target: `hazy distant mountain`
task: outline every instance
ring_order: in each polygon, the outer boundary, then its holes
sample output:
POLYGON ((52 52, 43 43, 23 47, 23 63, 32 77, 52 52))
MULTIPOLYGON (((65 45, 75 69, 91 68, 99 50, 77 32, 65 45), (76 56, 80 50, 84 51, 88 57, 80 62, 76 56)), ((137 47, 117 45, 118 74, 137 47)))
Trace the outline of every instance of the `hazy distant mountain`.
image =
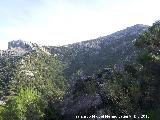
POLYGON ((148 26, 140 24, 138 24, 133 26, 117 32, 107 36, 101 37, 94 39, 76 43, 58 47, 47 47, 50 52, 56 57, 62 61, 68 64, 68 68, 66 69, 67 75, 71 76, 76 75, 84 76, 85 75, 90 75, 95 72, 99 70, 101 68, 103 68, 109 65, 114 65, 120 69, 121 69, 121 65, 124 61, 128 61, 133 60, 135 55, 136 55, 137 51, 133 45, 133 43, 134 39, 138 37, 143 31, 147 29, 148 26))

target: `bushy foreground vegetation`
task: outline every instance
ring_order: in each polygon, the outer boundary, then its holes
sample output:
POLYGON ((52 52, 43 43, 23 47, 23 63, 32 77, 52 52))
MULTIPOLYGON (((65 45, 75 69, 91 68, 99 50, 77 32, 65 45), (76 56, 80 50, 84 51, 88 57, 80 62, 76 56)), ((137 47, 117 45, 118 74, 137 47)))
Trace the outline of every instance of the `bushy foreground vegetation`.
POLYGON ((54 104, 61 102, 66 89, 65 79, 63 75, 63 71, 64 65, 60 62, 52 57, 52 56, 47 54, 39 49, 35 51, 28 53, 23 56, 16 58, 1 58, 1 62, 0 67, 1 67, 0 78, 2 84, 1 89, 1 100, 5 101, 7 103, 0 106, 0 115, 2 120, 26 120, 55 119, 59 119, 60 115, 58 111, 58 106, 54 104))
POLYGON ((110 72, 109 78, 105 73, 101 78, 106 81, 102 85, 103 91, 105 92, 107 97, 112 100, 118 110, 117 110, 111 106, 112 112, 113 110, 115 114, 132 115, 136 114, 137 115, 147 114, 150 118, 151 119, 155 120, 159 120, 160 100, 160 21, 155 22, 150 28, 149 26, 148 30, 138 37, 134 44, 137 46, 140 51, 139 55, 137 59, 137 62, 133 63, 126 63, 124 66, 124 71, 122 72, 117 71, 113 69, 110 72))
MULTIPOLYGON (((93 76, 84 80, 78 80, 75 85, 77 89, 73 91, 74 96, 85 94, 91 94, 98 93, 101 97, 103 104, 102 108, 98 108, 103 110, 104 114, 115 115, 119 116, 124 115, 135 115, 139 116, 143 115, 147 115, 153 120, 158 120, 160 119, 159 115, 160 105, 160 63, 160 22, 157 21, 142 34, 134 42, 134 44, 137 48, 139 52, 138 53, 136 61, 129 61, 124 63, 123 69, 119 70, 115 67, 111 67, 103 69, 93 76)), ((96 112, 94 108, 93 111, 88 111, 84 113, 92 114, 96 112)))
POLYGON ((18 95, 10 97, 6 103, 6 105, 2 105, 1 108, 1 115, 2 119, 7 120, 25 120, 25 119, 29 120, 33 119, 34 120, 39 120, 44 118, 45 103, 39 94, 39 93, 31 89, 28 88, 24 90, 22 88, 20 91, 18 94, 18 95))

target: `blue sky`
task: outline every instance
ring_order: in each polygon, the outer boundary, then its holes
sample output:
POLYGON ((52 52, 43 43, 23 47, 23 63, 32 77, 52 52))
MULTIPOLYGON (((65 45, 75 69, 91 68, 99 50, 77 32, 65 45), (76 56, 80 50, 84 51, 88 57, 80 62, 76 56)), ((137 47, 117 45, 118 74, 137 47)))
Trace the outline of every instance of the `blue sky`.
POLYGON ((90 39, 99 37, 100 36, 104 36, 114 32, 136 24, 142 24, 151 25, 155 21, 160 19, 159 10, 160 12, 160 4, 159 0, 0 0, 0 49, 7 49, 7 42, 13 40, 21 39, 25 41, 34 42, 41 44, 48 45, 62 45, 90 39))

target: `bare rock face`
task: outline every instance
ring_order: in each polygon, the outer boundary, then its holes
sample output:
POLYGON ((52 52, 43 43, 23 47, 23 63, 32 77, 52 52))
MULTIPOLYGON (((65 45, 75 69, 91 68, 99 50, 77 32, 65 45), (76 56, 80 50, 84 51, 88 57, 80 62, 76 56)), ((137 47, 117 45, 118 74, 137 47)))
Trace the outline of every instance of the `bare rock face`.
POLYGON ((32 43, 28 43, 21 40, 15 40, 17 41, 14 40, 10 42, 8 42, 8 49, 11 49, 20 48, 26 51, 31 51, 33 47, 32 43))
POLYGON ((31 51, 32 51, 32 44, 30 44, 21 40, 15 40, 17 41, 14 40, 10 42, 8 42, 8 49, 6 50, 0 50, 0 57, 8 57, 19 56, 23 55, 28 52, 31 51))
POLYGON ((35 48, 39 45, 32 43, 27 42, 20 40, 15 40, 8 42, 8 49, 6 50, 0 50, 0 57, 9 57, 20 56, 24 55, 24 54, 35 50, 35 48))

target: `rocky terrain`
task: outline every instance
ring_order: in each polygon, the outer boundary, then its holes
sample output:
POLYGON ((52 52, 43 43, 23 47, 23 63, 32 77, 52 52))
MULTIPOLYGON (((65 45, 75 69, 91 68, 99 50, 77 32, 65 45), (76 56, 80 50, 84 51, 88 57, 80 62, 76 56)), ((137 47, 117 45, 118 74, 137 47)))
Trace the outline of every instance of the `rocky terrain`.
POLYGON ((97 116, 108 115, 114 115, 118 116, 135 114, 137 115, 146 113, 152 116, 156 115, 159 110, 158 104, 160 100, 159 97, 159 76, 158 72, 160 67, 159 58, 159 37, 156 31, 160 24, 158 23, 152 27, 138 24, 119 31, 110 35, 94 39, 63 46, 40 46, 36 44, 25 42, 21 40, 8 42, 8 49, 5 51, 0 51, 0 100, 2 104, 0 106, 0 118, 21 120, 25 118, 29 119, 64 120, 75 120, 76 117, 87 116, 89 120, 97 120, 97 118, 93 116, 94 118, 88 117, 93 115, 97 116))
POLYGON ((37 45, 39 44, 26 42, 22 40, 14 40, 9 42, 8 43, 8 49, 6 50, 0 50, 0 57, 8 57, 21 56, 27 53, 32 52, 37 50, 37 48, 39 48, 48 54, 50 54, 44 47, 37 45))
POLYGON ((120 69, 121 69, 122 65, 124 62, 134 60, 135 57, 137 53, 138 52, 136 48, 134 47, 133 42, 140 34, 146 30, 148 26, 139 24, 132 26, 125 29, 117 32, 110 35, 91 40, 81 42, 59 47, 47 47, 47 48, 50 52, 52 54, 57 58, 62 61, 68 65, 68 67, 66 70, 66 74, 69 76, 87 76, 97 72, 99 68, 104 68, 110 65, 110 66, 114 66, 120 69))

